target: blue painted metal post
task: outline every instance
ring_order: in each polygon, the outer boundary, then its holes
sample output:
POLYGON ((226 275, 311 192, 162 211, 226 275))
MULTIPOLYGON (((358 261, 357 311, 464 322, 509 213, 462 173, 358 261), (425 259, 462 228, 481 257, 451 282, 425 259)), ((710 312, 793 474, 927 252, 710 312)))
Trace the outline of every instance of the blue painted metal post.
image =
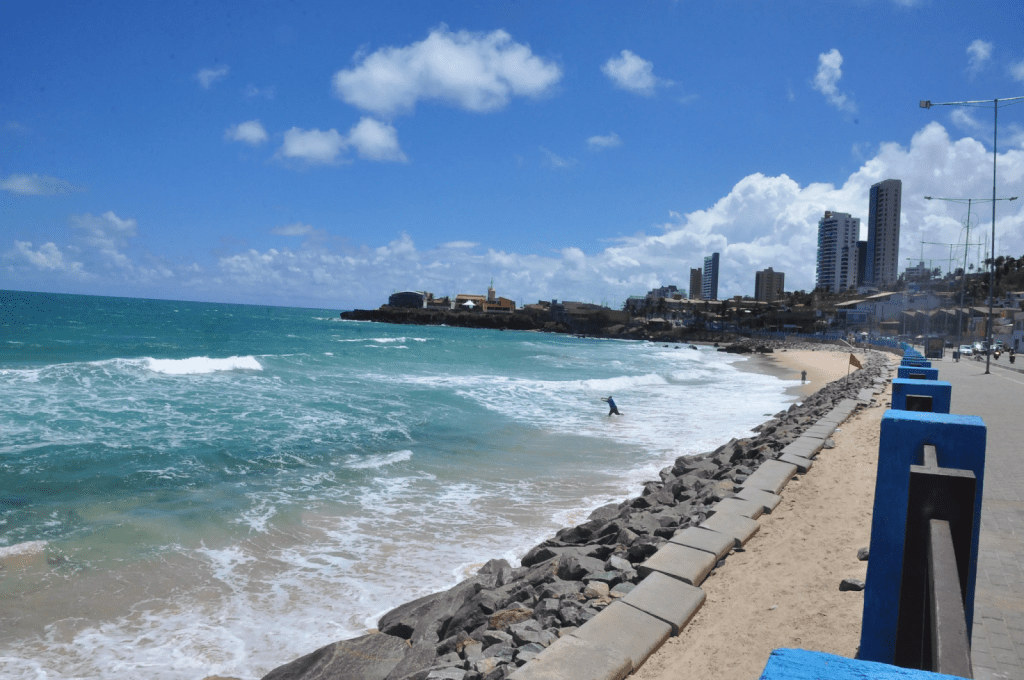
POLYGON ((903 366, 897 368, 897 378, 908 379, 938 380, 938 369, 934 368, 922 368, 903 366))
POLYGON ((930 411, 934 413, 949 413, 951 400, 951 383, 945 381, 896 378, 892 382, 892 395, 891 408, 895 410, 908 410, 907 395, 920 395, 932 397, 932 407, 930 411))
POLYGON ((986 442, 986 426, 980 417, 890 410, 883 416, 880 432, 879 456, 873 510, 870 555, 865 592, 859 658, 892 664, 895 653, 910 481, 910 466, 923 464, 923 446, 936 446, 938 467, 972 471, 977 479, 965 605, 967 631, 972 630, 986 442))

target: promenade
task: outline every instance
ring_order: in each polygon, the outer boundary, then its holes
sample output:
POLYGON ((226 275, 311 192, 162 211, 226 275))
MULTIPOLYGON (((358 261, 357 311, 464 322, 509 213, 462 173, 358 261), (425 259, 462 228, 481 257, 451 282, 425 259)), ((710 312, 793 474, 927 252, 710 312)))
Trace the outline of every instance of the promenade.
MULTIPOLYGON (((940 379, 952 383, 951 413, 982 416, 987 428, 986 460, 972 646, 972 659, 975 679, 1024 680, 1024 456, 1021 439, 1024 434, 1024 374, 1008 370, 1005 356, 998 362, 992 362, 991 374, 985 375, 985 363, 965 359, 956 364, 948 359, 933 365, 939 368, 940 379)), ((1024 368, 1024 364, 1019 362, 1014 366, 1024 368)))

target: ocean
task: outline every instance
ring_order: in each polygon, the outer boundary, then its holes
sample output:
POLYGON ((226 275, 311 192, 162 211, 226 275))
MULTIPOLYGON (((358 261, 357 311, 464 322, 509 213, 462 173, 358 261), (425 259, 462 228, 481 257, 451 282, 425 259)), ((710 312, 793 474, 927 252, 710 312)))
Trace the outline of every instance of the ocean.
POLYGON ((291 308, 0 291, 0 676, 6 679, 137 678, 199 680, 211 674, 251 679, 323 645, 367 632, 382 613, 404 602, 453 585, 491 557, 513 561, 557 529, 584 520, 594 507, 634 495, 676 457, 710 450, 790 406, 792 382, 740 367, 750 359, 702 347, 577 338, 562 335, 341 321, 336 310, 291 308), (609 418, 602 398, 613 394, 623 416, 609 418))

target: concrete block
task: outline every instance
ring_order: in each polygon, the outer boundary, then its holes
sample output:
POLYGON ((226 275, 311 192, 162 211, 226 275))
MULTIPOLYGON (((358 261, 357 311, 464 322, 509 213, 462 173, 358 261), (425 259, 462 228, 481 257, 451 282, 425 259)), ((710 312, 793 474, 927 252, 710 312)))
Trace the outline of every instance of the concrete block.
POLYGON ((794 465, 774 460, 767 460, 750 476, 743 483, 743 488, 753 488, 779 494, 785 485, 796 473, 798 469, 794 465))
POLYGON ((897 378, 893 380, 891 408, 898 410, 907 410, 907 396, 912 395, 920 395, 932 397, 932 407, 931 412, 938 413, 949 413, 951 401, 951 383, 945 381, 910 379, 897 378))
POLYGON ((782 449, 781 454, 792 454, 803 458, 810 459, 819 452, 825 440, 809 437, 805 437, 801 436, 786 447, 782 449))
POLYGON ((869 388, 865 388, 858 392, 858 400, 865 402, 870 402, 876 393, 875 391, 869 388))
POLYGON ((834 431, 836 426, 834 424, 824 423, 817 423, 803 432, 800 436, 806 438, 810 438, 822 440, 826 439, 831 436, 834 431))
POLYGON ((813 466, 813 461, 794 454, 784 454, 777 459, 782 462, 791 464, 796 466, 799 473, 804 474, 813 466))
POLYGON ((909 379, 938 380, 938 369, 934 368, 923 368, 902 366, 897 369, 897 378, 909 379))
MULTIPOLYGON (((757 521, 741 516, 724 513, 716 513, 700 525, 701 527, 722 533, 734 537, 736 547, 740 547, 748 541, 759 529, 757 521)), ((790 465, 794 472, 797 467, 790 465)))
POLYGON ((669 542, 715 554, 716 561, 723 558, 736 544, 732 537, 713 531, 691 526, 676 532, 669 542))
POLYGON ((763 506, 759 503, 747 501, 736 498, 727 498, 720 501, 711 508, 711 512, 716 514, 720 512, 724 512, 743 516, 752 519, 756 519, 763 514, 764 510, 763 506))
POLYGON ((582 680, 622 680, 633 671, 632 659, 620 650, 600 643, 590 642, 571 635, 567 635, 557 640, 537 656, 511 674, 510 680, 565 680, 569 678, 578 678, 582 680))
POLYGON ((781 501, 781 497, 776 494, 758 489, 748 488, 744 487, 741 491, 736 494, 736 497, 745 500, 761 503, 766 514, 770 514, 778 505, 781 501))
POLYGON ((673 636, 677 636, 704 603, 706 596, 701 589, 657 572, 651 574, 620 601, 636 608, 671 625, 673 636))
POLYGON ((922 368, 932 368, 932 362, 927 360, 922 359, 910 358, 904 357, 901 361, 900 366, 906 366, 922 368))
POLYGON ((653 555, 637 567, 637 571, 644 579, 653 572, 659 572, 680 580, 695 586, 700 585, 714 567, 718 558, 712 553, 669 542, 664 545, 653 555))
MULTIPOLYGON (((575 631, 570 636, 617 652, 629 658, 634 671, 672 635, 671 625, 636 608, 616 601, 575 631)), ((572 672, 563 677, 573 679, 582 677, 579 672, 572 672)))
POLYGON ((887 663, 894 661, 910 481, 910 465, 922 465, 924 444, 935 445, 938 467, 972 471, 976 478, 976 495, 964 607, 968 631, 972 629, 984 472, 987 429, 981 417, 932 413, 888 410, 882 418, 872 520, 870 552, 865 589, 860 658, 887 663))

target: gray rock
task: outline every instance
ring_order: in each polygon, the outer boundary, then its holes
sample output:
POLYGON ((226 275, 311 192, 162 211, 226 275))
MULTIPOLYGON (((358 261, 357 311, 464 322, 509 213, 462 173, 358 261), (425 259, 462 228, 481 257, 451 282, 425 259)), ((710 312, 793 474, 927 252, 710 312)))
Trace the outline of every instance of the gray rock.
POLYGON ((839 588, 840 591, 862 591, 865 587, 865 582, 861 580, 852 578, 842 579, 839 588))
POLYGON ((634 565, 619 555, 613 555, 606 560, 605 565, 606 569, 610 571, 620 571, 632 569, 634 565))
POLYGON ((869 547, 863 547, 857 550, 857 556, 858 560, 863 561, 869 561, 869 547))
POLYGON ((627 583, 621 583, 613 587, 610 591, 609 595, 614 598, 623 597, 630 592, 636 587, 635 584, 626 582, 627 583))
POLYGON ((401 638, 381 633, 375 633, 350 640, 335 642, 277 668, 264 676, 263 680, 326 680, 332 679, 371 680, 385 680, 410 650, 408 643, 401 638))
POLYGON ((486 648, 496 645, 511 645, 513 641, 511 634, 500 630, 489 630, 483 633, 481 642, 483 643, 486 648))

